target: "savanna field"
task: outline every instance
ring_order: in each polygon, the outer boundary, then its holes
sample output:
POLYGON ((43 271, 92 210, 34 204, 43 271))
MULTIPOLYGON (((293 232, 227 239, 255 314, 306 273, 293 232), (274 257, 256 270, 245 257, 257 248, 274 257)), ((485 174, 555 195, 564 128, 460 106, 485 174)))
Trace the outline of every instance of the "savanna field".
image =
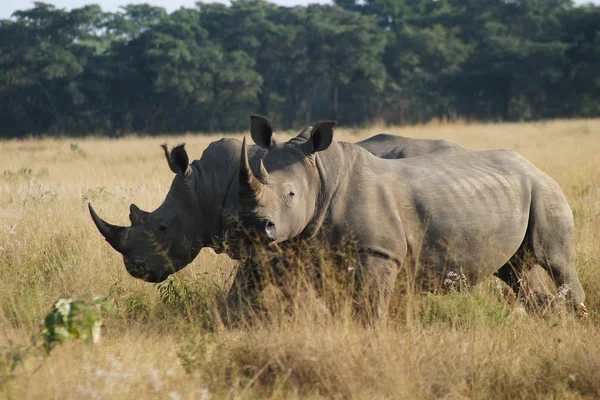
MULTIPOLYGON (((88 214, 87 203, 91 201, 99 215, 114 224, 127 225, 130 203, 150 212, 161 204, 173 178, 159 145, 165 142, 172 146, 185 141, 189 156, 196 160, 209 143, 221 136, 194 135, 156 137, 35 139, 0 141, 0 392, 5 399, 107 399, 334 398, 382 399, 487 398, 600 398, 600 119, 532 123, 431 125, 407 128, 375 127, 360 130, 336 129, 336 140, 356 141, 383 132, 421 138, 446 138, 472 149, 513 148, 557 181, 568 198, 575 217, 578 274, 586 292, 588 319, 579 319, 555 301, 544 305, 523 304, 504 294, 503 284, 494 277, 466 292, 396 296, 387 327, 367 327, 344 312, 324 314, 312 295, 303 292, 286 305, 271 288, 262 297, 266 312, 234 327, 225 327, 219 317, 222 300, 236 268, 236 263, 205 248, 192 264, 159 285, 134 279, 126 272, 121 256, 104 241, 88 214), (86 294, 106 298, 111 309, 93 311, 103 321, 101 341, 93 345, 75 337, 44 351, 44 319, 60 297, 77 299, 86 294)), ((555 291, 541 272, 535 270, 529 280, 538 290, 555 291)))

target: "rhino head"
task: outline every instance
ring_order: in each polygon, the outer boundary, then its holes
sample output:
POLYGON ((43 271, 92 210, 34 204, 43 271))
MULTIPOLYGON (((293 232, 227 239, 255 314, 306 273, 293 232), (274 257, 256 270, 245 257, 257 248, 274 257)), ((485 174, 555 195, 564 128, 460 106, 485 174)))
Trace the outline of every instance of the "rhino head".
POLYGON ((189 159, 183 144, 173 148, 170 153, 165 145, 162 146, 170 168, 176 175, 164 202, 153 212, 142 211, 135 204, 131 204, 129 218, 132 226, 127 227, 112 225, 100 218, 89 203, 88 205, 91 216, 97 228, 111 246, 122 254, 126 268, 130 275, 148 282, 161 282, 171 274, 181 269, 191 262, 200 251, 204 239, 202 229, 200 205, 196 193, 196 180, 194 176, 198 172, 189 165, 189 159))
POLYGON ((315 215, 321 188, 320 177, 315 154, 328 148, 332 142, 334 121, 321 121, 308 132, 304 131, 286 143, 279 144, 275 142, 271 126, 266 118, 259 116, 251 116, 251 135, 256 144, 269 150, 260 162, 258 171, 255 175, 250 167, 244 138, 242 149, 239 173, 239 211, 241 221, 249 232, 271 243, 279 243, 301 234, 315 215))

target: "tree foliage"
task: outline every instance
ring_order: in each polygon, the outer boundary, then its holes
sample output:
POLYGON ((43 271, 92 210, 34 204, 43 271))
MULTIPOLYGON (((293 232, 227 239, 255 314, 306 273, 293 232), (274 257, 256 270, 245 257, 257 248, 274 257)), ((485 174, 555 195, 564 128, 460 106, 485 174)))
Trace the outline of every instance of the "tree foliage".
POLYGON ((376 120, 397 124, 424 122, 434 118, 488 120, 530 120, 559 117, 596 116, 600 115, 600 7, 589 5, 576 7, 568 0, 337 0, 335 5, 310 5, 306 7, 281 7, 263 0, 233 0, 230 6, 214 3, 197 3, 196 8, 182 8, 169 14, 163 8, 142 4, 125 6, 117 13, 104 13, 99 6, 92 5, 67 11, 39 1, 32 8, 15 12, 10 19, 0 21, 0 135, 5 137, 35 134, 142 133, 198 131, 233 131, 247 128, 247 115, 256 112, 269 116, 278 126, 293 128, 317 119, 336 119, 347 125, 359 125, 376 120))

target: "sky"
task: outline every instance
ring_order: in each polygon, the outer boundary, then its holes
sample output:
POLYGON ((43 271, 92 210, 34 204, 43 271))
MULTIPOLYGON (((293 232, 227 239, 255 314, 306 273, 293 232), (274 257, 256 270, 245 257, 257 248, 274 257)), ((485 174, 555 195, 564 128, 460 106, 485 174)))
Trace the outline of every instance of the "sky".
MULTIPOLYGON (((113 12, 119 10, 120 6, 133 3, 147 3, 158 6, 164 7, 169 13, 181 7, 189 8, 194 7, 197 0, 45 0, 43 1, 54 5, 58 8, 64 8, 68 9, 80 7, 89 4, 99 4, 104 11, 113 12)), ((23 0, 0 0, 0 19, 9 18, 14 11, 33 7, 34 0, 21 1, 23 0)), ((270 0, 278 4, 286 6, 302 5, 306 5, 310 3, 332 3, 332 0, 270 0)), ((590 3, 600 4, 600 0, 575 0, 576 4, 590 3)), ((227 3, 227 0, 209 0, 227 3)))

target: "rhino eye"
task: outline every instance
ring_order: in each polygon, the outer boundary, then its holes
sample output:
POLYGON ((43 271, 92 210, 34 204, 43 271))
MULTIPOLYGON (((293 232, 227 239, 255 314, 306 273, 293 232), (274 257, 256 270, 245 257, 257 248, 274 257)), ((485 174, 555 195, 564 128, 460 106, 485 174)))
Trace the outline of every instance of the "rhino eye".
POLYGON ((296 194, 292 191, 290 191, 289 194, 290 197, 294 197, 295 195, 296 194))
POLYGON ((167 227, 164 225, 160 225, 158 228, 159 231, 164 233, 165 231, 166 233, 167 227))

